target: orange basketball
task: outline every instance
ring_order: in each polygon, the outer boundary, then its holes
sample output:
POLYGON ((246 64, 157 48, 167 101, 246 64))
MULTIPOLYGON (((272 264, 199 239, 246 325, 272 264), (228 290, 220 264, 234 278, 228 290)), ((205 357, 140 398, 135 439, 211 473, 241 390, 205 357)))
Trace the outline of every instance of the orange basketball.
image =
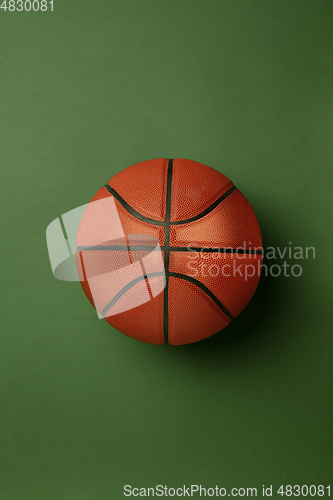
POLYGON ((159 158, 135 164, 116 174, 97 192, 88 205, 81 220, 77 234, 76 264, 83 289, 90 302, 109 324, 130 337, 153 344, 187 344, 207 338, 227 326, 249 302, 258 284, 262 261, 262 239, 257 219, 248 201, 229 179, 216 170, 192 160, 159 158))

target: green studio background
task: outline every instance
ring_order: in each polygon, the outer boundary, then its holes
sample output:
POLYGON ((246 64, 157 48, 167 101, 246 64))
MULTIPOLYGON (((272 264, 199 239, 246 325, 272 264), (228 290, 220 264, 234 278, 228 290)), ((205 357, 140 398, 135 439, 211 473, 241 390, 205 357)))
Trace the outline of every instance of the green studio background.
POLYGON ((138 487, 200 485, 208 487, 256 487, 262 497, 262 485, 273 485, 273 499, 280 485, 329 485, 332 478, 332 259, 329 252, 332 245, 333 73, 332 2, 323 0, 211 0, 72 1, 54 0, 54 11, 0 11, 1 270, 0 429, 0 498, 4 500, 121 500, 125 484, 138 487), (112 175, 134 163, 157 157, 196 159, 228 175, 252 204, 262 229, 264 246, 310 246, 316 249, 315 259, 303 259, 301 277, 263 277, 251 303, 226 330, 205 341, 182 347, 144 345, 123 335, 98 318, 78 284, 58 281, 52 275, 46 248, 45 229, 54 218, 85 203, 112 175))

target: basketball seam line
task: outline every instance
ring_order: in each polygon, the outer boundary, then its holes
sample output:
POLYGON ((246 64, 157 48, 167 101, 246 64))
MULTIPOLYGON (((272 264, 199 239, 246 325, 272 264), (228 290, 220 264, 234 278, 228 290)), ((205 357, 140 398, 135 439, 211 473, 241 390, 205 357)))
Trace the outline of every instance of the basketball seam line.
POLYGON ((168 251, 200 253, 236 253, 253 255, 257 255, 262 256, 262 250, 251 249, 233 248, 227 247, 223 248, 215 247, 184 247, 162 246, 126 245, 99 245, 93 246, 78 246, 76 251, 93 251, 97 250, 112 251, 110 250, 119 251, 168 251))
MULTIPOLYGON (((168 247, 170 242, 170 225, 171 203, 172 178, 173 168, 173 159, 169 159, 168 163, 167 178, 166 202, 165 213, 165 229, 164 242, 166 247, 168 247)), ((164 254, 164 266, 166 278, 165 285, 164 293, 163 316, 164 343, 167 344, 170 342, 168 340, 169 320, 168 314, 169 310, 169 281, 168 276, 170 251, 166 250, 164 254)))
POLYGON ((233 186, 219 197, 218 199, 202 212, 196 216, 184 220, 178 221, 161 221, 149 218, 141 214, 134 209, 119 195, 117 191, 108 184, 105 184, 106 189, 108 190, 110 194, 114 196, 121 205, 132 215, 138 219, 145 222, 155 225, 164 226, 177 225, 181 225, 189 223, 196 221, 200 219, 209 213, 213 210, 227 197, 237 188, 233 186))
POLYGON ((119 299, 119 298, 131 288, 138 283, 143 280, 147 279, 151 277, 159 276, 163 276, 165 272, 155 272, 151 273, 148 273, 144 275, 141 275, 125 285, 113 298, 103 310, 101 313, 104 317, 107 312, 119 299))
POLYGON ((201 282, 190 276, 182 274, 183 273, 167 272, 168 276, 176 277, 187 281, 194 284, 204 291, 206 295, 208 295, 215 303, 222 310, 226 316, 228 316, 230 320, 234 319, 230 312, 227 309, 219 300, 212 291, 201 282))
POLYGON ((143 280, 151 277, 164 276, 166 277, 165 285, 169 277, 175 277, 189 282, 199 287, 206 295, 210 297, 213 301, 219 308, 230 320, 235 319, 228 310, 220 301, 211 290, 198 280, 192 277, 179 273, 167 271, 168 272, 163 272, 158 272, 147 273, 146 275, 141 275, 125 285, 115 296, 103 310, 101 314, 104 316, 111 307, 118 301, 121 296, 133 286, 143 280))

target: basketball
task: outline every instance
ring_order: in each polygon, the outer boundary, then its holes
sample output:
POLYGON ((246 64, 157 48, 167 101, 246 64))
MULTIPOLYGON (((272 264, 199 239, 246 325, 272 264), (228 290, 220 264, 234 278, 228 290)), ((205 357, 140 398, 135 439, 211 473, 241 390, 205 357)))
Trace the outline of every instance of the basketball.
POLYGON ((95 194, 85 209, 77 233, 76 265, 82 287, 89 301, 111 326, 130 337, 147 343, 180 345, 200 341, 222 330, 243 310, 253 296, 259 280, 262 261, 262 244, 260 228, 254 212, 247 200, 228 178, 216 170, 198 162, 186 159, 170 159, 160 158, 134 164, 115 175, 95 194))

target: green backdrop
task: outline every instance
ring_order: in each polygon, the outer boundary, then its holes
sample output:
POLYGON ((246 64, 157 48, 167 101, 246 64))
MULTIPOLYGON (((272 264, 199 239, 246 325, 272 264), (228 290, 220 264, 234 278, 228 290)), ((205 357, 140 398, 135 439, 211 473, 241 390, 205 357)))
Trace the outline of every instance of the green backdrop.
POLYGON ((0 409, 0 500, 100 500, 124 498, 123 485, 138 487, 197 485, 228 488, 256 487, 261 498, 263 485, 273 485, 273 498, 282 498, 276 491, 281 485, 330 485, 333 467, 332 384, 332 245, 333 75, 333 3, 327 0, 116 0, 54 0, 54 12, 0 10, 1 272, 0 409), (226 330, 200 343, 180 347, 148 345, 126 337, 98 318, 78 283, 59 282, 52 276, 45 240, 45 228, 59 215, 85 203, 114 174, 133 163, 157 157, 192 159, 209 165, 229 176, 254 207, 262 230, 264 246, 315 246, 315 259, 302 260, 303 274, 298 278, 263 276, 253 300, 226 330))

